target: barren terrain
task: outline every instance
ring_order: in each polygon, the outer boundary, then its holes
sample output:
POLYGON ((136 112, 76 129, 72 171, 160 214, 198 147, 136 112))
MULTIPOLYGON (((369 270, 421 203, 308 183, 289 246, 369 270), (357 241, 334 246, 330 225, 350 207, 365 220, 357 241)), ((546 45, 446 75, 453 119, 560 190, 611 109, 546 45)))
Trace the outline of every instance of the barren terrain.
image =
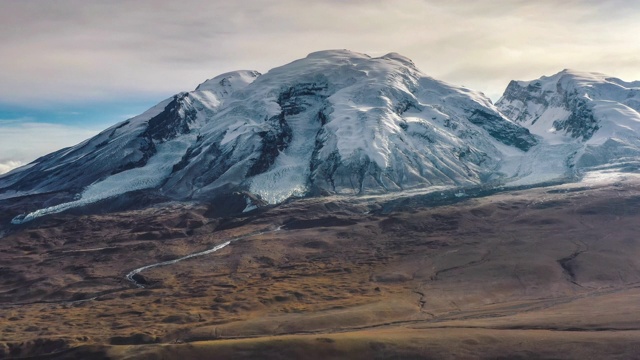
POLYGON ((564 185, 504 192, 478 198, 461 198, 455 203, 440 205, 423 196, 390 202, 332 197, 299 200, 233 218, 214 218, 216 204, 175 204, 101 215, 55 214, 15 228, 6 224, 14 212, 33 206, 26 199, 0 201, 4 234, 0 241, 0 358, 216 359, 415 358, 426 359, 469 358, 523 358, 630 359, 640 355, 640 182, 628 179, 612 183, 564 185), (231 240, 222 249, 166 265, 147 268, 127 280, 130 271, 207 250, 231 240))

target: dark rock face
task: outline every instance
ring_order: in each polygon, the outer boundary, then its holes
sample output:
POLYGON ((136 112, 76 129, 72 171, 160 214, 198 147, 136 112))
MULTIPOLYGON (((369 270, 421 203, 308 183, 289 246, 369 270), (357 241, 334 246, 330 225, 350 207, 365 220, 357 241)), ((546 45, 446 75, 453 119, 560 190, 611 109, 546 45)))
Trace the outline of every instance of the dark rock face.
POLYGON ((317 83, 303 83, 292 86, 280 93, 277 99, 278 104, 282 110, 282 115, 284 116, 300 114, 316 103, 325 100, 328 96, 328 84, 324 83, 317 83))
POLYGON ((488 133, 499 141, 507 145, 514 146, 524 151, 528 151, 532 147, 536 145, 537 141, 533 135, 527 129, 510 122, 506 122, 501 118, 495 114, 480 110, 474 110, 469 117, 470 122, 481 127, 486 130, 488 133))
POLYGON ((251 167, 247 173, 247 176, 254 176, 262 173, 268 170, 274 162, 279 153, 287 148, 292 138, 292 131, 285 119, 286 110, 283 109, 283 112, 279 115, 273 117, 267 121, 271 125, 270 130, 258 133, 261 138, 261 150, 258 158, 251 167))
POLYGON ((556 81, 556 85, 553 90, 543 86, 543 80, 534 81, 525 85, 515 81, 511 81, 497 105, 503 113, 515 121, 530 126, 535 125, 546 110, 550 108, 557 108, 564 109, 569 113, 568 117, 554 120, 552 124, 555 129, 583 142, 589 140, 600 128, 599 121, 595 118, 590 100, 585 98, 573 82, 573 74, 562 72, 549 79, 543 78, 545 82, 556 81), (537 109, 535 113, 528 112, 531 107, 537 109))
POLYGON ((586 141, 590 139, 596 131, 600 129, 598 120, 595 118, 592 110, 588 103, 583 99, 579 98, 577 92, 570 95, 565 95, 565 100, 566 108, 570 111, 570 115, 566 120, 556 121, 553 124, 556 129, 564 131, 572 137, 584 141, 586 141))
POLYGON ((194 121, 197 115, 197 111, 187 103, 188 93, 182 93, 174 96, 172 101, 165 107, 164 111, 150 119, 146 130, 141 136, 148 137, 154 140, 159 141, 168 140, 174 138, 178 135, 188 133, 190 129, 189 124, 194 121))
POLYGON ((546 93, 541 90, 541 83, 537 81, 526 86, 522 86, 516 81, 512 80, 508 85, 503 96, 497 104, 501 111, 511 119, 519 123, 527 123, 533 115, 534 119, 530 122, 534 125, 537 120, 533 114, 530 114, 528 108, 520 108, 508 104, 517 101, 518 101, 522 104, 530 103, 542 105, 546 109, 550 104, 546 97, 546 93))

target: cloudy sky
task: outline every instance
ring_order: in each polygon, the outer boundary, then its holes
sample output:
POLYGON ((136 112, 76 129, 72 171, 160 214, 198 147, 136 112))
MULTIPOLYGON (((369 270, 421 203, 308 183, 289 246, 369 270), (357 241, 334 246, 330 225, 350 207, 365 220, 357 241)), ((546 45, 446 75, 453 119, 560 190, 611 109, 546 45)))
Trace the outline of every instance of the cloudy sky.
POLYGON ((344 48, 377 56, 394 51, 409 57, 428 75, 456 84, 479 90, 496 100, 511 79, 527 80, 553 74, 565 68, 601 72, 627 80, 640 80, 640 2, 624 0, 536 0, 392 0, 254 0, 250 1, 200 0, 0 0, 0 173, 54 150, 77 143, 107 126, 139 113, 174 93, 192 89, 204 80, 226 71, 248 69, 264 72, 318 50, 344 48))

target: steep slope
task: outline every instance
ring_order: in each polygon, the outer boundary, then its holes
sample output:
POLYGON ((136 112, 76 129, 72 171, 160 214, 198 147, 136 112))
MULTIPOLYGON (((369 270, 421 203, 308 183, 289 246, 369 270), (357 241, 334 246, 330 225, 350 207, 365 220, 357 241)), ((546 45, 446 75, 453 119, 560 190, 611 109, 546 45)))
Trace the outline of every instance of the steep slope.
POLYGON ((564 70, 557 74, 531 81, 512 81, 508 86, 503 96, 496 104, 503 114, 526 127, 534 134, 544 138, 544 154, 556 154, 550 160, 563 163, 567 169, 575 169, 579 171, 596 166, 621 166, 636 162, 640 152, 640 81, 628 82, 601 74, 564 70))
POLYGON ((394 53, 377 58, 344 50, 317 52, 260 76, 258 72, 242 71, 221 75, 202 84, 194 91, 174 96, 139 116, 110 128, 84 143, 46 156, 0 178, 0 196, 6 197, 56 191, 76 193, 78 199, 28 215, 27 219, 140 189, 147 189, 175 199, 202 199, 235 192, 254 194, 268 203, 278 203, 290 197, 329 193, 352 194, 393 191, 435 185, 470 185, 499 180, 506 176, 498 171, 505 153, 524 153, 538 142, 529 131, 505 118, 483 94, 436 80, 421 73, 409 59, 394 53))
POLYGON ((423 75, 410 60, 396 54, 389 54, 380 58, 344 51, 324 51, 311 54, 306 58, 272 70, 241 92, 234 94, 233 100, 202 129, 201 141, 194 146, 183 160, 186 167, 170 179, 167 187, 180 196, 204 194, 234 183, 274 203, 293 195, 323 192, 354 194, 370 191, 399 190, 418 186, 478 184, 493 174, 501 154, 494 144, 500 142, 526 151, 536 140, 525 130, 502 117, 482 94, 446 84, 423 75))
POLYGON ((127 184, 131 189, 158 186, 162 176, 150 173, 147 180, 135 169, 150 168, 150 161, 157 161, 156 157, 164 157, 178 154, 178 159, 193 141, 197 131, 217 109, 230 94, 251 82, 260 74, 256 72, 239 71, 221 75, 202 84, 193 92, 181 93, 163 101, 140 115, 110 127, 94 137, 72 147, 60 150, 42 157, 27 165, 0 177, 0 198, 58 191, 78 192, 91 184, 110 178, 127 184), (127 182, 124 178, 136 178, 137 183, 127 182))

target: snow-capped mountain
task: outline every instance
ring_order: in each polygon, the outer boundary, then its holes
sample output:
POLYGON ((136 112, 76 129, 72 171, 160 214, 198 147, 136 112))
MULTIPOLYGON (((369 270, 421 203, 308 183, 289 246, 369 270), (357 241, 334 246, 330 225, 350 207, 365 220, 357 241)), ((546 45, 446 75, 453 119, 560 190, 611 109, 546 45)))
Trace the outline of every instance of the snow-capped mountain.
POLYGON ((41 210, 27 218, 86 204, 135 190, 148 189, 174 199, 209 199, 221 194, 240 191, 269 203, 278 203, 290 197, 326 193, 355 194, 390 191, 438 185, 473 185, 507 178, 501 162, 505 157, 524 153, 539 142, 527 129, 509 120, 481 93, 435 80, 419 71, 411 60, 394 53, 376 58, 344 50, 317 52, 261 75, 255 71, 239 71, 220 75, 199 85, 196 90, 175 95, 140 115, 110 128, 83 143, 45 156, 26 166, 0 177, 0 197, 64 191, 77 194, 76 200, 41 210))
POLYGON ((601 74, 564 70, 556 74, 531 81, 512 81, 508 86, 503 96, 496 104, 502 113, 516 122, 526 127, 534 134, 543 139, 538 149, 529 153, 529 157, 536 155, 548 164, 555 162, 557 166, 563 166, 573 171, 605 165, 610 166, 636 162, 640 155, 640 81, 628 82, 601 74))

